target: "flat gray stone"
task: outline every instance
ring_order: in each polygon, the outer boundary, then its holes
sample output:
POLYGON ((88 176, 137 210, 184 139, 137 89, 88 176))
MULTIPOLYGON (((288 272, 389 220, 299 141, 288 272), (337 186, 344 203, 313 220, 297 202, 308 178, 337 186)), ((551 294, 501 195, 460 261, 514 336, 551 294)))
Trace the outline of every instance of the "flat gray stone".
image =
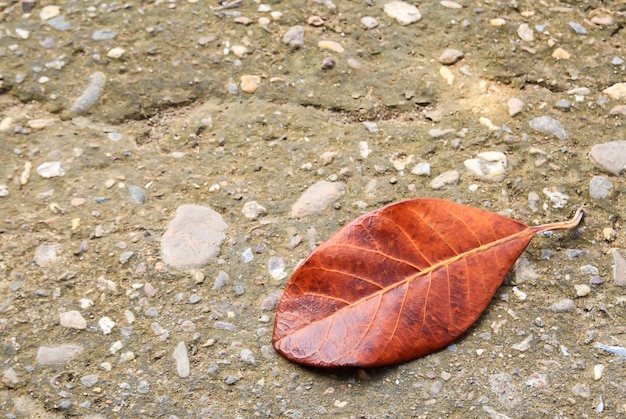
POLYGON ((560 123, 555 119, 549 116, 542 116, 532 119, 529 123, 530 127, 540 132, 547 134, 551 134, 564 141, 567 139, 567 135, 564 129, 560 123))
POLYGON ((204 206, 185 204, 178 208, 174 218, 170 223, 161 240, 161 252, 164 262, 177 269, 185 269, 198 268, 216 259, 219 254, 220 247, 225 238, 225 231, 228 227, 219 214, 210 208, 204 206))
POLYGON ((602 176, 594 176, 590 182, 589 191, 592 198, 597 199, 601 199, 605 198, 609 196, 613 187, 612 182, 608 179, 602 176))
POLYGON ((622 171, 626 169, 626 141, 614 141, 593 146, 590 152, 591 161, 599 168, 618 177, 622 171))

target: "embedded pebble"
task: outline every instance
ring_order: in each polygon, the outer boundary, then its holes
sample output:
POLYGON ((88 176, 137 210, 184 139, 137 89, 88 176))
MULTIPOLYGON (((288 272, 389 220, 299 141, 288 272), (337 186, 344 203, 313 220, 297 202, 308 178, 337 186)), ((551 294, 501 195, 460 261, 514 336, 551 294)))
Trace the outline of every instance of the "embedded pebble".
POLYGON ((219 271, 214 283, 212 289, 218 291, 227 283, 229 278, 227 273, 223 271, 219 271))
POLYGON ((510 116, 514 116, 522 112, 523 109, 525 105, 523 101, 521 99, 515 98, 510 98, 507 102, 507 103, 509 110, 509 114, 510 116))
POLYGON ((441 54, 438 58, 439 62, 445 65, 451 65, 455 63, 464 57, 464 53, 458 49, 446 48, 441 54))
POLYGON ((249 349, 245 348, 241 350, 240 355, 240 359, 244 362, 253 366, 256 362, 253 352, 249 349))
POLYGON ((267 209, 255 201, 251 201, 245 203, 242 209, 242 212, 245 217, 252 220, 255 220, 261 216, 267 214, 267 209))
POLYGON ((47 162, 43 163, 36 168, 37 172, 41 177, 46 178, 50 178, 62 176, 66 173, 62 166, 60 161, 53 161, 51 162, 47 162))
POLYGON ((337 42, 329 40, 320 40, 318 43, 318 47, 322 49, 325 49, 333 51, 339 53, 343 53, 345 50, 342 45, 337 42))
POLYGON ((56 243, 42 243, 35 249, 34 256, 34 260, 37 265, 42 267, 55 262, 57 259, 57 251, 60 245, 56 243))
POLYGON ((563 111, 567 112, 570 111, 571 107, 571 103, 566 99, 562 99, 558 101, 555 106, 563 111))
POLYGON ((589 155, 593 163, 599 168, 618 177, 622 171, 626 169, 626 141, 622 140, 623 141, 615 141, 601 144, 597 144, 592 147, 589 155))
POLYGON ((93 40, 98 41, 114 39, 117 35, 117 33, 114 29, 105 28, 103 29, 97 30, 93 32, 92 37, 93 40))
POLYGON ((331 203, 339 199, 345 193, 345 186, 341 183, 337 182, 319 181, 318 182, 309 187, 292 206, 291 217, 296 218, 302 217, 325 210, 331 203))
POLYGON ((575 304, 573 300, 569 299, 563 299, 549 306, 549 310, 553 311, 554 312, 566 312, 571 311, 575 309, 575 304))
POLYGON ((559 47, 555 49, 551 55, 554 58, 558 60, 562 59, 567 60, 571 58, 571 54, 567 51, 564 49, 560 47, 559 47))
POLYGON ((369 121, 363 121, 362 123, 365 128, 366 128, 368 132, 373 133, 375 133, 379 131, 378 126, 375 122, 369 121))
POLYGON ((522 284, 527 282, 531 282, 539 279, 539 275, 535 272, 534 268, 528 259, 524 256, 520 256, 515 264, 515 282, 518 284, 522 284))
POLYGON ((175 215, 161 239, 161 254, 164 262, 173 267, 180 270, 198 268, 216 259, 219 253, 221 245, 225 238, 225 232, 228 227, 222 218, 220 214, 207 207, 189 204, 179 206, 175 215))
POLYGON ((98 322, 98 324, 100 328, 105 335, 110 334, 113 328, 115 327, 116 323, 110 318, 105 316, 101 318, 98 322))
POLYGON ((36 358, 38 364, 45 365, 53 365, 64 364, 74 359, 78 355, 83 352, 83 347, 79 345, 69 344, 62 344, 62 345, 51 347, 42 346, 38 348, 36 358))
POLYGON ((455 78, 453 74, 449 68, 445 67, 441 67, 439 71, 440 75, 445 79, 448 85, 452 85, 454 82, 455 78))
POLYGON ((82 330, 86 329, 87 324, 81 313, 75 310, 70 310, 72 311, 63 312, 59 314, 60 324, 65 327, 75 329, 82 330))
POLYGON ((590 388, 589 386, 581 383, 576 383, 572 389, 572 393, 576 396, 581 397, 586 399, 590 397, 591 393, 590 388))
POLYGON ((180 341, 176 346, 172 356, 175 362, 176 368, 177 373, 179 377, 184 378, 188 377, 190 374, 190 364, 186 345, 184 341, 180 341))
POLYGON ((334 68, 336 63, 335 62, 331 57, 325 57, 322 62, 321 69, 324 70, 329 70, 334 68))
POLYGON ((571 259, 573 259, 581 257, 587 254, 587 251, 578 249, 567 249, 565 252, 567 256, 571 259))
POLYGON ((263 311, 270 311, 275 309, 279 302, 283 292, 281 290, 277 290, 272 292, 262 301, 260 306, 263 311))
POLYGON ((431 167, 429 163, 425 162, 419 162, 411 171, 411 173, 420 176, 430 176, 431 171, 431 167))
POLYGON ((543 192, 548 198, 551 203, 553 208, 565 208, 569 200, 569 196, 565 194, 558 191, 556 187, 549 188, 543 188, 543 192))
POLYGON ((593 378, 595 381, 599 381, 602 378, 605 367, 601 364, 598 364, 594 366, 593 371, 593 378))
POLYGON ((528 24, 524 23, 518 27, 517 32, 518 36, 523 40, 527 42, 530 42, 534 40, 534 34, 532 30, 529 26, 528 24))
POLYGON ((455 170, 450 170, 452 171, 447 171, 441 174, 434 178, 431 182, 431 187, 436 190, 439 190, 451 186, 456 185, 458 182, 460 177, 459 172, 455 170))
POLYGON ((257 75, 241 75, 241 81, 240 86, 241 90, 245 92, 250 94, 255 93, 258 89, 261 82, 261 77, 257 75))
POLYGON ((603 235, 606 241, 607 241, 611 242, 615 240, 617 236, 617 232, 611 227, 605 227, 603 230, 603 235))
POLYGON ((599 271, 598 268, 592 265, 584 265, 580 267, 580 272, 585 275, 599 275, 599 271))
POLYGON ((124 264, 128 262, 133 255, 134 257, 134 252, 132 251, 126 251, 121 254, 118 259, 121 264, 124 264))
POLYGON ((271 277, 276 280, 281 280, 287 276, 287 274, 285 271, 287 265, 284 259, 280 257, 271 257, 268 262, 268 269, 271 277))
POLYGON ((612 252, 614 260, 614 264, 613 269, 615 284, 618 286, 626 286, 626 262, 617 249, 612 249, 612 252))
POLYGON ((607 95, 612 99, 617 100, 621 100, 626 99, 626 82, 621 82, 613 85, 603 90, 603 92, 607 95))
POLYGON ((587 31, 585 27, 578 23, 571 21, 569 23, 568 21, 568 26, 575 32, 580 35, 586 35, 587 33, 587 31))
POLYGON ((555 119, 549 116, 542 116, 532 119, 529 123, 530 127, 536 130, 545 134, 551 134, 564 141, 567 139, 567 135, 565 131, 559 122, 555 119))
POLYGON ((128 188, 129 194, 130 192, 131 201, 137 204, 143 204, 147 201, 147 197, 145 192, 141 187, 133 185, 129 185, 128 188))
POLYGON ((507 161, 506 156, 502 153, 493 151, 491 152, 483 152, 477 154, 477 158, 465 160, 464 165, 474 176, 482 180, 493 181, 499 181, 503 180, 506 174, 507 161))
POLYGON ((60 7, 55 5, 47 5, 43 7, 42 8, 40 12, 40 17, 41 21, 46 21, 60 15, 60 7))
POLYGON ((284 43, 295 49, 299 49, 304 45, 304 41, 305 29, 303 26, 297 25, 289 28, 283 37, 283 43, 284 43))
POLYGON ((251 248, 247 248, 242 254, 242 259, 244 263, 248 263, 252 261, 254 258, 251 248))
POLYGON ((94 386, 94 385, 98 383, 99 379, 100 378, 96 375, 85 375, 80 378, 80 381, 84 386, 89 388, 94 386))
POLYGON ((396 19, 396 21, 402 25, 408 25, 415 22, 419 21, 422 17, 417 7, 402 1, 394 1, 384 5, 384 12, 390 17, 396 19))
POLYGON ((450 9, 461 9, 463 6, 460 4, 456 2, 449 0, 444 0, 440 1, 440 3, 442 6, 450 9))
POLYGON ((71 108, 71 112, 79 115, 84 113, 92 107, 98 100, 102 94, 106 81, 106 75, 102 72, 96 72, 91 75, 91 81, 88 87, 74 103, 71 108))
POLYGON ((605 198, 609 196, 613 187, 612 182, 608 179, 602 176, 594 176, 591 181, 589 187, 589 193, 593 199, 601 199, 605 198))
POLYGON ((493 18, 489 20, 489 24, 493 27, 501 27, 505 25, 506 25, 506 20, 502 18, 493 18))
POLYGON ((588 296, 591 290, 589 286, 585 284, 577 284, 579 285, 574 285, 575 290, 578 297, 583 297, 588 296))
POLYGON ((373 17, 367 16, 365 16, 361 18, 361 22, 363 26, 367 29, 373 29, 377 27, 379 23, 377 19, 373 17))
POLYGON ((357 146, 359 154, 363 159, 367 158, 371 152, 371 150, 369 147, 368 143, 365 141, 360 141, 357 146))

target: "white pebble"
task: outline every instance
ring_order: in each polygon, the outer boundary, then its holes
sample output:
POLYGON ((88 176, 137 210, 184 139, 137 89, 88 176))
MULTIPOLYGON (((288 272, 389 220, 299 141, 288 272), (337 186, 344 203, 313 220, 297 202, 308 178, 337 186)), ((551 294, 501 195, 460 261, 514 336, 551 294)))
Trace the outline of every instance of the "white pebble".
POLYGON ((116 324, 111 318, 105 316, 98 321, 98 323, 102 331, 105 335, 110 334, 113 328, 116 324))
POLYGON ((108 51, 107 56, 110 58, 118 59, 122 57, 125 52, 125 51, 123 48, 119 47, 115 47, 108 51))
POLYGON ((394 1, 384 5, 384 12, 390 17, 394 18, 398 22, 403 25, 408 25, 415 22, 419 21, 422 17, 417 7, 402 1, 394 1))
POLYGON ((494 181, 501 181, 506 174, 507 162, 506 156, 500 152, 484 152, 478 154, 477 158, 465 160, 464 163, 465 167, 476 177, 483 180, 494 181))
POLYGON ((411 173, 416 175, 423 176, 430 176, 431 168, 430 164, 426 162, 419 162, 411 171, 411 173))
POLYGON ((594 366, 593 371, 593 377, 595 381, 599 381, 602 377, 605 366, 601 364, 598 364, 594 366))

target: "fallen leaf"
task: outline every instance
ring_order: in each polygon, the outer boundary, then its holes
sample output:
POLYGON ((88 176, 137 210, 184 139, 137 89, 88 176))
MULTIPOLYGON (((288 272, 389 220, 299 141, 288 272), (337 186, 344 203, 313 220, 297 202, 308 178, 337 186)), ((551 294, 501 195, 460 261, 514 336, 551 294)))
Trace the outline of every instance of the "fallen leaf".
POLYGON ((387 365, 410 360, 439 350, 462 336, 484 311, 506 275, 535 234, 549 230, 570 229, 578 225, 584 213, 579 209, 571 221, 530 227, 522 223, 494 213, 434 198, 419 198, 396 203, 360 216, 345 226, 313 252, 297 269, 289 281, 277 309, 273 338, 274 348, 289 360, 306 365, 325 367, 353 366, 368 367, 387 365))

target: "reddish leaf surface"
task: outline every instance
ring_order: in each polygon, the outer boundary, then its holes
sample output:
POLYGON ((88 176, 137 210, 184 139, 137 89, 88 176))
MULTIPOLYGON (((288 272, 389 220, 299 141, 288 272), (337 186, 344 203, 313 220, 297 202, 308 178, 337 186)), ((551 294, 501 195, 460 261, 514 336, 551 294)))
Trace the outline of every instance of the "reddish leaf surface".
POLYGON ((289 360, 302 364, 324 367, 353 366, 381 366, 405 361, 428 354, 446 346, 465 333, 484 311, 507 273, 536 233, 549 230, 573 228, 581 221, 581 209, 571 221, 533 227, 494 213, 434 198, 420 198, 396 203, 358 217, 317 248, 297 269, 289 281, 277 309, 273 338, 274 348, 289 360))

